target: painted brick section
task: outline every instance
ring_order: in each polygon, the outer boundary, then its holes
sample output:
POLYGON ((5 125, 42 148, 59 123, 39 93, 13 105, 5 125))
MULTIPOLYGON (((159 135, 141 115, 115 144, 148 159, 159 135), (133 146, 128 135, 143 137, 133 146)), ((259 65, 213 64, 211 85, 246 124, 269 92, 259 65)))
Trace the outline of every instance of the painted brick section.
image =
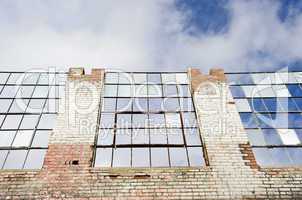
MULTIPOLYGON (((198 111, 198 115, 202 137, 206 148, 209 166, 198 168, 173 168, 129 169, 125 168, 105 169, 91 167, 93 155, 93 143, 96 131, 95 127, 90 129, 82 130, 78 124, 79 120, 86 117, 96 121, 98 110, 88 113, 77 113, 75 107, 70 105, 71 119, 67 119, 63 113, 59 113, 57 125, 52 136, 42 171, 16 171, 12 170, 0 171, 0 199, 71 199, 84 200, 143 199, 175 199, 255 199, 302 199, 302 169, 262 169, 257 166, 250 147, 247 136, 243 128, 237 111, 227 85, 222 78, 202 78, 195 90, 194 98, 195 106, 198 111)), ((67 94, 67 98, 77 95, 77 101, 83 106, 89 95, 86 87, 76 90, 72 87, 67 94)), ((102 81, 77 78, 71 78, 69 83, 90 85, 92 82, 99 95, 102 87, 102 81)), ((99 103, 100 96, 91 98, 99 103)))
POLYGON ((50 144, 65 143, 71 144, 80 143, 86 143, 93 144, 97 128, 97 124, 99 107, 102 83, 102 81, 104 74, 104 70, 99 70, 93 69, 91 75, 87 75, 83 74, 85 69, 80 68, 76 68, 70 70, 68 77, 68 81, 69 80, 66 84, 64 97, 61 100, 59 107, 59 113, 57 117, 57 121, 56 126, 53 131, 52 136, 50 140, 50 144))

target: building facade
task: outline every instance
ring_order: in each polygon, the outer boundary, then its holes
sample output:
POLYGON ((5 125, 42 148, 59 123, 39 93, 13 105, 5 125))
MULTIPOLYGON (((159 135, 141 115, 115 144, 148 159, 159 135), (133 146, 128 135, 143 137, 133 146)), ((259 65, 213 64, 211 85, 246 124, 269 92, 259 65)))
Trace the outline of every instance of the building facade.
POLYGON ((0 73, 1 81, 0 106, 0 199, 167 199, 302 199, 302 72, 240 73, 226 73, 220 69, 212 69, 208 75, 204 75, 197 69, 190 69, 186 72, 154 72, 150 73, 111 71, 100 69, 93 69, 90 74, 85 74, 83 68, 71 68, 68 73, 48 72, 30 72, 26 73, 8 72, 0 73))

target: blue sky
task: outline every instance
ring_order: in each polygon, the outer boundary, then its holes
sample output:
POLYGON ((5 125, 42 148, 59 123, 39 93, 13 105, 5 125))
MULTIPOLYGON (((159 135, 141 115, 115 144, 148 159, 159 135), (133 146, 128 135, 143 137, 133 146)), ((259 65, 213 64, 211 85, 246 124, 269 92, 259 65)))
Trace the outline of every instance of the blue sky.
POLYGON ((62 1, 58 0, 45 0, 41 1, 33 0, 0 0, 0 38, 0 70, 17 70, 35 68, 45 68, 49 66, 56 66, 67 69, 72 66, 120 68, 129 71, 163 71, 184 70, 188 67, 197 67, 206 72, 211 67, 221 67, 228 71, 245 71, 274 70, 288 65, 296 69, 302 69, 299 60, 302 60, 302 1, 294 0, 144 0, 119 1, 115 0, 93 0, 89 1, 81 0, 62 1))

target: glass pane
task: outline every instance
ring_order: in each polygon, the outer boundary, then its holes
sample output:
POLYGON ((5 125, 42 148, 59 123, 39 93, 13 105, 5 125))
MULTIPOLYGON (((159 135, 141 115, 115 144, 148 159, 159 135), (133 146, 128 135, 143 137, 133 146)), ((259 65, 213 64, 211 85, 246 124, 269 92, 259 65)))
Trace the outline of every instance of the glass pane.
POLYGON ((0 169, 2 169, 3 165, 7 155, 8 151, 6 150, 0 150, 0 169))
POLYGON ((26 158, 27 152, 27 150, 10 150, 9 155, 8 153, 7 159, 4 165, 3 169, 22 169, 23 167, 24 162, 26 158))
POLYGON ((195 114, 195 112, 186 112, 182 113, 182 115, 184 127, 197 127, 197 120, 195 114))
POLYGON ((302 111, 302 98, 292 98, 292 99, 296 104, 299 110, 302 111))
POLYGON ((241 87, 242 86, 230 86, 230 89, 233 97, 245 97, 245 94, 241 87))
POLYGON ((254 98, 249 100, 250 107, 251 107, 253 111, 260 112, 267 112, 267 109, 264 104, 261 98, 254 98))
POLYGON ((55 74, 41 73, 38 83, 39 84, 54 84, 55 74))
POLYGON ((297 84, 293 85, 287 85, 287 87, 291 95, 291 96, 296 97, 302 97, 302 90, 301 85, 297 84))
POLYGON ((133 129, 132 134, 132 144, 149 144, 149 133, 148 129, 133 129))
POLYGON ((259 165, 263 167, 273 166, 272 161, 272 157, 268 149, 266 148, 253 148, 253 150, 256 160, 258 164, 259 165))
POLYGON ((117 112, 121 112, 130 111, 132 110, 132 99, 130 98, 117 98, 117 112))
POLYGON ((181 97, 190 97, 191 96, 190 91, 188 85, 178 85, 178 95, 181 97))
POLYGON ((53 129, 55 124, 56 115, 54 114, 42 114, 42 115, 39 122, 38 128, 41 129, 53 129))
POLYGON ((105 85, 104 88, 104 96, 107 97, 116 97, 117 95, 117 85, 105 85))
POLYGON ((295 166, 301 166, 302 164, 302 148, 287 148, 287 150, 291 160, 292 160, 292 164, 295 166))
POLYGON ((277 101, 280 106, 281 106, 283 111, 288 112, 295 112, 299 111, 299 110, 294 101, 290 98, 277 98, 277 101))
POLYGON ((176 76, 176 82, 179 84, 188 84, 188 80, 187 75, 186 73, 177 73, 176 76))
POLYGON ((183 135, 182 133, 182 129, 167 129, 168 143, 171 144, 180 144, 184 145, 183 135))
POLYGON ((105 112, 115 112, 116 110, 115 111, 116 105, 116 98, 104 98, 103 101, 102 111, 105 112))
POLYGON ((9 113, 21 113, 25 112, 26 109, 28 111, 26 112, 30 112, 32 111, 27 108, 27 107, 29 100, 30 99, 15 99, 12 104, 10 110, 9 108, 9 113))
MULTIPOLYGON (((13 131, 1 131, 0 134, 0 147, 7 147, 11 146, 13 140, 15 136, 15 133, 17 132, 13 131)), ((1 165, 0 167, 1 169, 1 165)))
POLYGON ((97 145, 113 145, 114 130, 112 129, 102 129, 99 131, 97 145))
POLYGON ((169 166, 169 165, 168 148, 151 148, 151 166, 154 167, 165 167, 169 166))
POLYGON ((0 108, 0 112, 2 113, 6 113, 8 110, 12 102, 12 99, 0 99, 0 106, 1 104, 0 108))
POLYGON ((284 85, 272 85, 274 91, 277 97, 291 97, 291 96, 286 86, 284 85))
MULTIPOLYGON (((20 129, 34 129, 36 126, 39 119, 39 115, 24 115, 23 119, 20 126, 20 129)), ((53 128, 52 126, 51 128, 53 128)))
POLYGON ((147 127, 148 127, 148 115, 146 114, 132 114, 132 127, 142 128, 147 127))
POLYGON ((135 97, 147 97, 148 95, 148 89, 147 85, 135 85, 135 97))
POLYGON ((49 137, 50 133, 49 131, 41 131, 40 130, 36 131, 36 132, 31 146, 34 147, 42 147, 47 148, 48 146, 49 137))
POLYGON ((193 166, 203 166, 205 165, 203 156, 203 152, 202 147, 189 147, 187 148, 189 160, 191 168, 193 166))
POLYGON ((97 167, 111 167, 112 152, 112 148, 97 148, 96 152, 95 165, 97 167))
POLYGON ((258 84, 257 89, 257 90, 261 97, 274 97, 276 96, 271 86, 269 85, 270 86, 266 85, 260 86, 258 84))
POLYGON ((141 73, 133 73, 133 77, 135 85, 136 84, 146 84, 147 82, 147 74, 141 73))
POLYGON ((254 73, 256 74, 251 74, 252 78, 254 83, 261 84, 271 84, 270 77, 266 75, 268 74, 265 73, 254 73))
POLYGON ((118 73, 106 73, 105 76, 105 82, 108 83, 118 83, 118 73))
POLYGON ((265 139, 261 130, 259 129, 247 129, 246 131, 250 142, 252 144, 250 145, 262 146, 260 145, 265 146, 266 144, 265 139))
POLYGON ((149 73, 148 76, 148 83, 151 84, 161 84, 161 78, 160 74, 154 74, 156 73, 152 74, 149 73))
POLYGON ((163 85, 163 95, 166 97, 174 97, 178 96, 177 86, 175 85, 163 85))
POLYGON ((149 125, 150 127, 159 128, 164 128, 165 126, 165 121, 164 114, 149 114, 149 125))
POLYGON ((46 104, 44 108, 43 112, 58 112, 59 110, 59 99, 48 99, 46 102, 46 104))
POLYGON ((22 84, 36 84, 38 79, 40 75, 39 73, 28 73, 24 75, 24 80, 23 78, 22 84))
POLYGON ((241 86, 242 89, 246 97, 254 97, 252 98, 256 97, 260 97, 260 95, 258 91, 256 86, 248 86, 244 85, 246 86, 241 86))
POLYGON ((162 110, 161 105, 162 107, 162 99, 160 98, 150 98, 149 101, 149 111, 152 112, 158 112, 162 110))
POLYGON ((133 103, 133 111, 136 112, 147 112, 148 110, 148 103, 147 98, 134 98, 133 103))
POLYGON ((0 97, 3 98, 14 98, 19 88, 18 86, 5 86, 2 90, 0 97))
POLYGON ((278 166, 283 167, 292 165, 291 164, 291 162, 286 148, 274 148, 270 149, 270 151, 272 156, 273 166, 278 166))
POLYGON ((234 100, 237 108, 238 112, 251 112, 251 109, 249 104, 247 100, 245 99, 236 99, 234 100))
MULTIPOLYGON (((17 95, 16 96, 16 97, 21 98, 29 98, 33 95, 34 87, 35 86, 20 86, 20 88, 17 95)), ((37 96, 32 96, 35 97, 37 96)))
POLYGON ((251 113, 240 113, 240 117, 243 124, 245 128, 257 128, 258 126, 257 122, 254 115, 251 113))
POLYGON ((150 157, 149 148, 133 148, 132 151, 132 166, 135 167, 150 167, 150 157))
POLYGON ((45 149, 32 149, 31 151, 30 149, 24 166, 24 169, 41 169, 43 165, 44 161, 44 158, 47 150, 45 149))
POLYGON ((176 167, 184 167, 188 166, 188 160, 186 150, 185 148, 169 148, 170 154, 170 158, 171 166, 176 167))
POLYGON ((151 97, 162 97, 162 86, 160 85, 148 85, 148 96, 151 97))
POLYGON ((180 110, 179 102, 178 98, 165 98, 163 102, 163 107, 164 111, 169 112, 175 112, 180 110))
POLYGON ((176 75, 173 73, 166 73, 168 74, 162 73, 161 76, 162 76, 162 80, 163 84, 176 84, 176 75))
POLYGON ((133 96, 133 87, 132 89, 130 85, 119 85, 118 88, 118 97, 129 97, 133 96))
POLYGON ((275 112, 281 108, 278 108, 279 104, 277 102, 277 98, 266 98, 264 99, 263 100, 263 101, 265 105, 265 106, 269 112, 275 112))
POLYGON ((116 138, 115 143, 116 145, 127 144, 131 144, 131 131, 132 133, 131 129, 117 129, 116 132, 116 138))
POLYGON ((0 115, 0 127, 2 123, 6 115, 0 115))
POLYGON ((30 144, 31 140, 33 136, 33 131, 31 130, 29 131, 18 131, 15 138, 13 143, 12 146, 17 147, 28 147, 30 144))
POLYGON ((22 115, 7 115, 5 120, 1 128, 2 129, 17 129, 19 125, 22 118, 22 115))
POLYGON ((102 113, 101 115, 100 124, 100 128, 111 128, 113 127, 115 123, 115 119, 114 114, 108 113, 102 113))
POLYGON ((167 144, 167 140, 166 129, 150 129, 150 143, 153 144, 167 144))
POLYGON ((134 81, 132 77, 131 73, 119 73, 119 84, 129 84, 134 83, 134 81))
POLYGON ((43 98, 47 97, 49 89, 49 86, 36 86, 35 90, 32 97, 38 97, 43 98))
POLYGON ((131 167, 131 149, 129 148, 116 148, 115 150, 114 148, 113 163, 113 167, 131 167))
POLYGON ((201 141, 200 136, 198 129, 184 129, 185 137, 187 146, 188 145, 201 145, 201 141))
POLYGON ((23 80, 24 76, 24 74, 22 73, 11 73, 8 79, 7 84, 21 84, 23 80))
POLYGON ((301 143, 297 135, 296 134, 295 130, 291 129, 279 129, 277 130, 280 137, 283 143, 283 144, 288 145, 297 145, 301 143))
POLYGON ((263 129, 262 131, 267 145, 282 145, 282 141, 276 130, 277 129, 263 129))
POLYGON ((180 116, 179 114, 175 113, 165 113, 166 125, 166 127, 181 127, 180 116))
POLYGON ((131 125, 131 114, 117 114, 117 127, 120 128, 124 128, 131 127, 132 123, 131 125))
MULTIPOLYGON (((2 73, 1 71, 0 76, 0 84, 5 84, 7 80, 7 78, 8 78, 10 74, 8 73, 2 73)), ((1 169, 1 165, 0 167, 1 169)))
POLYGON ((179 99, 180 103, 180 106, 182 111, 194 111, 194 108, 193 103, 191 98, 181 98, 179 99))

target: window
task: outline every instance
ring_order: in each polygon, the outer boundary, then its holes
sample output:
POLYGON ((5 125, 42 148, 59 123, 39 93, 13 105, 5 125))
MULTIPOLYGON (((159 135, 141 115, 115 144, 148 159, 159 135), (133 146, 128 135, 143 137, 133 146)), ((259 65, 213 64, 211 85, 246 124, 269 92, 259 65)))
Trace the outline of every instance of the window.
POLYGON ((253 149, 254 154, 258 164, 264 167, 281 167, 302 166, 301 156, 302 154, 302 96, 302 90, 301 88, 302 82, 300 74, 291 72, 283 72, 279 73, 245 73, 239 74, 233 73, 227 75, 230 84, 230 88, 243 124, 253 149), (254 81, 249 81, 251 76, 254 81))
POLYGON ((3 90, 0 95, 0 169, 41 169, 43 164, 46 151, 48 147, 49 132, 54 128, 55 117, 58 110, 57 104, 60 97, 63 93, 59 93, 64 87, 66 76, 65 74, 53 73, 33 73, 4 73, 0 72, 0 86, 3 90), (47 92, 52 91, 50 96, 47 92))
POLYGON ((185 73, 132 73, 127 74, 115 73, 106 73, 104 90, 100 116, 100 129, 95 143, 96 147, 96 154, 94 164, 97 167, 179 167, 200 166, 204 166, 203 149, 201 138, 197 125, 196 115, 189 88, 187 77, 185 73), (132 77, 131 81, 124 77, 132 77), (110 88, 110 92, 106 91, 106 88, 110 88), (117 92, 111 92, 117 88, 117 92))

